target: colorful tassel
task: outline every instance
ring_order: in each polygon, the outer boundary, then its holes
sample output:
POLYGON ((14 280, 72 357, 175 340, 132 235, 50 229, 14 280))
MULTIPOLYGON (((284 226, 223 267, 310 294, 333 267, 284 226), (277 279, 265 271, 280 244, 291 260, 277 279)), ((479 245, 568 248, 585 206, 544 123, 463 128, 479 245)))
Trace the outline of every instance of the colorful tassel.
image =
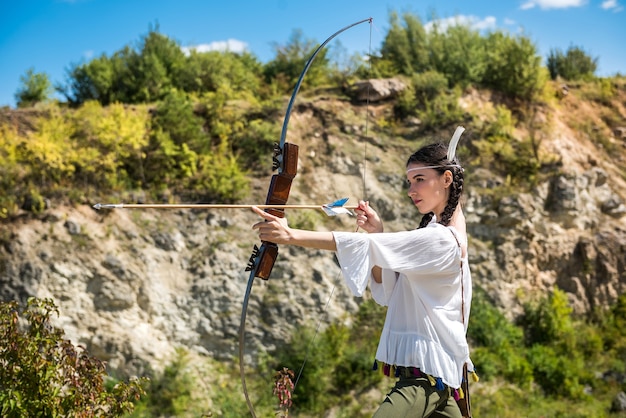
POLYGON ((437 390, 444 390, 445 387, 441 378, 436 378, 436 385, 435 385, 437 390))
POLYGON ((378 365, 377 360, 374 360, 373 366, 372 369, 373 370, 375 371, 378 370, 378 365))
POLYGON ((459 389, 455 389, 453 393, 453 398, 454 396, 455 401, 459 401, 461 398, 459 393, 459 389))

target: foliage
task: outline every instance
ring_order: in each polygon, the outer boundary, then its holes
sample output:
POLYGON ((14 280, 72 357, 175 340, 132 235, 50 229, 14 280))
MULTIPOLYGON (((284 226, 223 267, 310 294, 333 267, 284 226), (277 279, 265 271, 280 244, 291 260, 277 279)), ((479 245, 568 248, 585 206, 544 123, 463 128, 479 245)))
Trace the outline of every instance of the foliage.
POLYGON ((479 139, 472 142, 471 146, 475 149, 475 158, 471 164, 486 167, 507 177, 509 185, 532 185, 537 179, 542 162, 537 156, 535 150, 535 144, 531 138, 520 140, 514 137, 514 129, 517 122, 511 111, 506 106, 498 105, 491 109, 484 110, 475 121, 479 139))
MULTIPOLYGON (((276 360, 280 359, 282 367, 298 370, 306 359, 306 370, 301 375, 292 394, 293 400, 292 411, 312 413, 318 415, 338 403, 345 388, 357 391, 361 391, 376 385, 382 378, 382 374, 371 371, 378 338, 384 317, 384 308, 375 304, 371 299, 362 303, 352 327, 336 323, 328 325, 321 333, 316 334, 313 328, 301 327, 296 329, 290 344, 280 348, 272 355, 276 360), (314 349, 310 348, 313 343, 314 349)), ((275 364, 274 368, 281 368, 275 364)))
MULTIPOLYGON (((390 62, 391 67, 380 75, 387 76, 401 74, 409 76, 430 69, 428 42, 426 32, 420 20, 417 16, 407 13, 403 15, 403 25, 396 12, 392 12, 389 19, 390 23, 390 28, 383 42, 381 49, 382 62, 390 62)), ((375 60, 374 67, 380 70, 381 66, 380 62, 375 60)))
POLYGON ((565 54, 558 48, 551 50, 547 58, 547 67, 551 78, 554 80, 560 77, 566 80, 572 80, 589 79, 593 77, 597 68, 597 64, 598 58, 591 58, 581 47, 575 46, 570 46, 565 54))
MULTIPOLYGON (((469 336, 473 346, 473 358, 482 378, 487 380, 502 377, 509 382, 528 389, 528 383, 534 382, 548 397, 566 398, 576 400, 589 400, 584 390, 585 385, 594 385, 599 393, 605 390, 591 373, 603 364, 601 354, 610 333, 604 331, 600 333, 595 326, 584 321, 574 319, 564 292, 556 289, 547 296, 524 305, 524 313, 515 324, 510 323, 491 303, 483 292, 479 289, 472 305, 472 315, 469 326, 469 336)), ((618 367, 623 370, 623 365, 612 364, 607 367, 618 367)), ((616 341, 624 341, 622 336, 617 336, 616 341)), ((606 329, 614 329, 611 323, 606 329)))
POLYGON ((537 53, 536 46, 527 38, 522 36, 514 37, 502 32, 495 32, 488 35, 485 42, 486 54, 486 65, 481 84, 486 87, 492 88, 503 93, 513 99, 524 101, 532 101, 541 94, 547 78, 541 65, 541 58, 537 53))
POLYGON ((178 349, 172 362, 166 366, 164 370, 152 377, 145 387, 145 394, 137 404, 134 412, 131 417, 136 418, 162 416, 185 416, 191 412, 200 413, 195 406, 193 401, 193 397, 197 383, 195 378, 189 371, 190 364, 187 354, 184 350, 178 349))
MULTIPOLYGON (((580 86, 580 95, 583 99, 595 101, 606 106, 610 106, 613 99, 615 99, 617 95, 617 87, 613 79, 607 78, 600 78, 587 82, 580 86)), ((616 119, 620 120, 620 115, 616 119)))
POLYGON ((36 105, 37 103, 49 101, 52 93, 52 85, 47 73, 36 73, 33 68, 29 68, 24 75, 20 76, 21 85, 15 94, 15 100, 17 104, 17 107, 28 107, 36 105))
POLYGON ((21 190, 20 174, 22 170, 19 163, 19 149, 21 140, 16 128, 9 127, 7 124, 0 126, 0 219, 4 219, 15 215, 19 206, 15 192, 19 189, 21 190))
POLYGON ((527 387, 532 380, 532 370, 524 354, 517 349, 523 344, 523 330, 511 324, 493 304, 481 288, 476 290, 472 306, 472 312, 468 328, 468 337, 474 347, 472 358, 480 374, 481 379, 490 379, 500 376, 504 377, 509 381, 523 387, 527 387))
POLYGON ((54 184, 60 184, 72 178, 76 168, 73 163, 79 159, 76 149, 68 138, 72 137, 74 133, 73 125, 67 123, 64 113, 57 107, 52 107, 48 117, 38 118, 36 129, 28 134, 26 139, 20 143, 20 160, 29 162, 29 176, 28 180, 37 186, 50 186, 54 184))
POLYGON ((417 116, 421 121, 423 129, 433 128, 437 126, 444 126, 450 123, 454 123, 462 119, 463 113, 458 104, 458 99, 461 91, 454 89, 451 90, 447 88, 448 82, 446 77, 441 73, 434 71, 427 71, 427 72, 416 74, 411 78, 411 83, 412 88, 405 89, 400 95, 394 108, 394 113, 397 118, 403 119, 409 116, 417 116))
MULTIPOLYGON (((281 93, 286 93, 292 90, 310 57, 319 44, 312 40, 306 40, 301 30, 294 30, 287 44, 285 45, 274 44, 275 57, 265 65, 263 71, 266 82, 271 83, 276 83, 281 93)), ((307 71, 307 75, 303 81, 302 88, 320 86, 328 82, 327 74, 329 68, 328 49, 321 49, 307 71)))
POLYGON ((429 52, 431 68, 445 76, 452 84, 465 88, 471 85, 479 85, 485 79, 485 73, 488 62, 486 40, 477 30, 473 30, 465 25, 458 23, 442 31, 437 23, 429 34, 429 52))
POLYGON ((67 72, 65 84, 57 88, 73 106, 79 106, 89 100, 96 100, 105 106, 115 102, 120 102, 130 104, 152 102, 164 99, 173 88, 183 92, 201 94, 226 86, 234 91, 247 91, 255 94, 259 94, 262 72, 262 68, 257 59, 248 53, 238 54, 230 52, 199 52, 193 49, 187 56, 177 42, 160 33, 156 27, 142 37, 135 47, 128 45, 108 57, 104 54, 88 62, 72 65, 67 72))
POLYGON ((21 76, 20 79, 21 85, 15 95, 16 102, 17 106, 21 108, 34 106, 36 104, 40 102, 45 102, 49 100, 52 93, 52 86, 48 76, 46 73, 35 73, 33 67, 27 70, 26 74, 21 76))
POLYGON ((122 415, 133 410, 133 400, 137 400, 143 392, 141 385, 142 380, 132 380, 127 383, 119 382, 109 390, 105 386, 107 376, 102 362, 88 354, 83 348, 74 346, 71 341, 63 339, 63 332, 51 325, 51 316, 58 312, 52 300, 30 298, 24 311, 20 314, 17 302, 0 303, 0 355, 0 414, 5 417, 39 416, 52 417, 114 417, 122 415))
POLYGON ((116 103, 104 108, 96 101, 89 101, 69 116, 68 123, 74 126, 73 133, 74 142, 80 151, 80 155, 72 163, 76 170, 76 177, 81 181, 99 188, 112 189, 122 189, 128 187, 134 187, 145 182, 144 153, 145 148, 148 144, 148 130, 149 126, 147 108, 125 108, 122 104, 116 103))

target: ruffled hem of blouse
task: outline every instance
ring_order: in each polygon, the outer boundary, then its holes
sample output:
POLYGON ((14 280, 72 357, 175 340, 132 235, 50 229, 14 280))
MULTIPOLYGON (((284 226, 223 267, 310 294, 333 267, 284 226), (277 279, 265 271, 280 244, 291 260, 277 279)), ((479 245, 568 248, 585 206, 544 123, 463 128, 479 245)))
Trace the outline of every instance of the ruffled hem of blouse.
POLYGON ((408 334, 391 334, 387 337, 386 344, 379 347, 376 357, 377 360, 392 365, 418 368, 425 373, 442 379, 444 383, 453 388, 458 388, 461 384, 464 363, 469 359, 469 355, 464 355, 458 358, 456 358, 444 350, 442 346, 436 342, 420 339, 414 335, 408 334), (393 347, 395 351, 389 349, 393 347))

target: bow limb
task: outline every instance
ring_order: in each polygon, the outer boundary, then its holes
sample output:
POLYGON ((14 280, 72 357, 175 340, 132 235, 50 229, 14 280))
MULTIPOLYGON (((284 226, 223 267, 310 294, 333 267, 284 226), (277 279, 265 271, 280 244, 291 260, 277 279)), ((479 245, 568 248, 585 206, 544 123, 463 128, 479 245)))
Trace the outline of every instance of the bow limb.
MULTIPOLYGON (((291 112, 304 77, 316 56, 330 41, 343 32, 353 27, 366 22, 370 23, 374 20, 370 17, 347 26, 334 33, 323 42, 313 53, 308 60, 295 86, 286 110, 281 133, 280 142, 274 150, 273 169, 279 172, 273 175, 270 184, 266 201, 267 205, 286 205, 292 181, 297 172, 298 146, 286 142, 286 138, 291 112)), ((250 273, 242 307, 239 334, 239 352, 240 374, 244 395, 252 417, 256 418, 256 414, 248 393, 245 376, 244 364, 245 342, 245 325, 249 300, 255 276, 265 280, 269 279, 270 274, 278 253, 278 245, 263 241, 260 248, 255 245, 254 250, 247 268, 250 273)), ((273 209, 266 209, 266 211, 278 217, 284 217, 284 209, 273 209)))
POLYGON ((245 327, 246 316, 247 312, 249 298, 254 280, 254 272, 251 272, 248 282, 243 302, 240 322, 239 343, 239 359, 241 382, 245 399, 252 417, 256 417, 253 406, 248 393, 245 377, 244 362, 245 327))
POLYGON ((289 103, 285 115, 281 134, 280 143, 281 149, 286 140, 287 128, 290 118, 292 109, 297 95, 304 78, 313 61, 318 54, 330 41, 343 32, 353 27, 366 22, 372 23, 373 19, 372 17, 356 22, 341 29, 326 39, 313 53, 308 60, 295 86, 289 103))

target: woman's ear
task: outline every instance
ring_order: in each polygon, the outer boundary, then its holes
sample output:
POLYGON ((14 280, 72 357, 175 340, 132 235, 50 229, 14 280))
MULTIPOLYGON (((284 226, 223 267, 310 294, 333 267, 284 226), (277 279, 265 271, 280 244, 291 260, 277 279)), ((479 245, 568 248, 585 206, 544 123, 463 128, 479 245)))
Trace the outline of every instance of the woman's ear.
POLYGON ((450 170, 446 170, 443 174, 444 178, 444 185, 446 188, 450 186, 452 184, 453 180, 453 175, 451 171, 450 170))

